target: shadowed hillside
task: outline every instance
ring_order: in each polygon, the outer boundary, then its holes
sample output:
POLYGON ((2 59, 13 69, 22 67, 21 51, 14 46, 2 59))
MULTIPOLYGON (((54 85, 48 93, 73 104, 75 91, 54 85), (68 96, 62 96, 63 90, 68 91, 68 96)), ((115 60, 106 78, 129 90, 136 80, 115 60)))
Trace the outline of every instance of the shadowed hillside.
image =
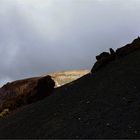
POLYGON ((1 114, 6 114, 6 115, 11 111, 23 106, 33 103, 45 98, 46 97, 53 93, 54 87, 59 87, 63 85, 71 82, 81 77, 90 72, 89 70, 72 70, 74 71, 69 71, 57 72, 49 74, 51 76, 47 76, 47 74, 43 76, 26 79, 16 81, 9 83, 8 83, 1 88, 0 89, 0 113, 1 111, 0 117, 6 116, 1 114), (5 109, 7 113, 5 113, 5 109), (44 88, 43 86, 44 84, 44 88))
POLYGON ((97 57, 97 61, 93 67, 92 72, 71 83, 56 89, 52 95, 36 103, 27 106, 14 112, 6 118, 0 120, 0 138, 66 138, 70 138, 74 139, 79 138, 114 138, 140 138, 140 81, 140 39, 138 38, 128 45, 115 51, 111 50, 111 53, 103 53, 102 57, 97 57))

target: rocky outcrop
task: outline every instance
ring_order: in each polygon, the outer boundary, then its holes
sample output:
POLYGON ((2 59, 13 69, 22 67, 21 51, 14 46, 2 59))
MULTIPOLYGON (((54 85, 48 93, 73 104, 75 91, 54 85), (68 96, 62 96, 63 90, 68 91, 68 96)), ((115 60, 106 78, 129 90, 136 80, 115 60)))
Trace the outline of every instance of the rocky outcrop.
POLYGON ((100 54, 101 55, 96 56, 96 60, 99 61, 106 58, 110 56, 110 54, 108 52, 104 52, 100 54))
POLYGON ((91 71, 93 73, 105 66, 110 62, 121 57, 123 57, 130 54, 131 53, 136 52, 134 51, 140 50, 140 37, 138 37, 138 38, 134 40, 131 44, 127 44, 126 46, 119 48, 115 51, 111 48, 108 50, 110 50, 110 54, 109 52, 104 52, 97 56, 96 55, 96 60, 97 60, 94 65, 91 71))
POLYGON ((110 49, 110 53, 106 52, 104 52, 97 56, 96 57, 97 62, 95 63, 91 71, 91 73, 94 73, 95 72, 106 65, 110 62, 114 60, 116 56, 115 53, 115 52, 111 47, 110 49))
POLYGON ((51 76, 47 76, 43 77, 39 77, 22 80, 17 81, 10 83, 8 83, 1 88, 0 91, 0 112, 4 110, 5 109, 13 110, 21 106, 29 104, 40 100, 48 96, 52 93, 53 89, 54 89, 55 83, 51 78, 51 76))
POLYGON ((35 86, 32 93, 31 91, 28 95, 28 99, 27 97, 29 103, 35 102, 44 98, 47 96, 49 96, 52 92, 55 86, 55 82, 52 80, 51 76, 45 76, 47 77, 43 77, 38 80, 36 87, 35 86))

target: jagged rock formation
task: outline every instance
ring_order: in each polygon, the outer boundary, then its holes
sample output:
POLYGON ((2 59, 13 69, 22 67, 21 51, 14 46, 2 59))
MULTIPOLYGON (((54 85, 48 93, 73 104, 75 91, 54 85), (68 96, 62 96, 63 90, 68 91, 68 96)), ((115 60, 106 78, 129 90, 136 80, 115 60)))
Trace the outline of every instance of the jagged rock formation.
POLYGON ((104 52, 97 56, 96 57, 97 62, 95 63, 91 71, 93 73, 100 69, 101 68, 105 66, 110 62, 116 59, 120 59, 119 58, 127 55, 135 51, 140 50, 140 37, 138 37, 138 38, 134 40, 131 44, 128 44, 125 46, 117 49, 116 52, 111 48, 110 49, 110 53, 106 52, 104 52))
POLYGON ((54 88, 55 84, 53 80, 52 80, 50 76, 46 76, 44 77, 39 77, 22 80, 17 81, 10 83, 8 83, 1 88, 0 89, 0 112, 4 110, 5 109, 13 110, 21 106, 29 104, 40 100, 51 94, 54 88))
POLYGON ((101 55, 96 56, 97 61, 94 65, 91 71, 93 73, 100 69, 101 68, 105 66, 110 62, 114 60, 116 57, 115 53, 111 54, 113 53, 104 52, 100 54, 101 55))

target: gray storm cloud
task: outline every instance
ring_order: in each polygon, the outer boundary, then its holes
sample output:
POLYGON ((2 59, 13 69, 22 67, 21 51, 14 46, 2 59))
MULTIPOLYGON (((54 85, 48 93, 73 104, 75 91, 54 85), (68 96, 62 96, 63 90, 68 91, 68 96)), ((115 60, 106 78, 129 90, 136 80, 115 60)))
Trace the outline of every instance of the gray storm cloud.
POLYGON ((18 79, 26 77, 36 76, 53 71, 73 69, 90 69, 93 65, 95 61, 95 56, 100 52, 108 50, 109 47, 116 48, 126 44, 124 43, 130 42, 136 37, 140 34, 140 20, 139 16, 140 10, 140 0, 68 0, 1 0, 0 3, 0 84, 3 84, 4 82, 18 79))

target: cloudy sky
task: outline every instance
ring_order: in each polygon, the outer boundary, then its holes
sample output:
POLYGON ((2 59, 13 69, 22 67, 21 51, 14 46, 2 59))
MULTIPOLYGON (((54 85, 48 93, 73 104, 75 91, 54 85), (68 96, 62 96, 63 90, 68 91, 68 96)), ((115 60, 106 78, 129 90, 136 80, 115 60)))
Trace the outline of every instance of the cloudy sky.
POLYGON ((95 61, 95 56, 102 51, 107 51, 111 47, 115 49, 130 42, 140 34, 140 20, 139 16, 140 10, 140 0, 0 0, 0 85, 8 81, 34 76, 42 75, 42 74, 54 71, 74 69, 91 69, 95 61))

